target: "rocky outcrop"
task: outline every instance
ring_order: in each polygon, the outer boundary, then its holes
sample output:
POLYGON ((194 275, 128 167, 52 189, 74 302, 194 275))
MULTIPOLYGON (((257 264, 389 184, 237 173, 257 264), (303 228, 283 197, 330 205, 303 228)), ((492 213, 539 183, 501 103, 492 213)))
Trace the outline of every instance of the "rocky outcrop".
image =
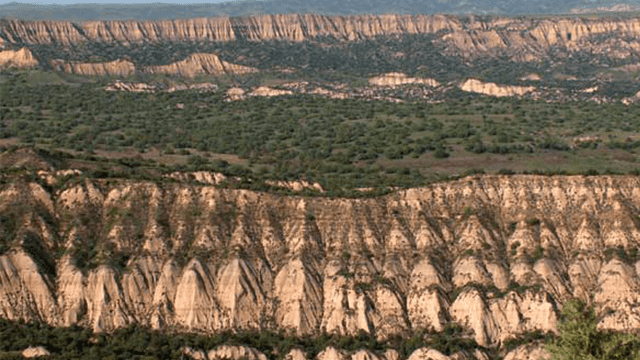
POLYGON ((26 358, 32 358, 37 357, 50 356, 51 354, 48 350, 41 346, 34 347, 32 346, 25 349, 21 352, 22 356, 26 358))
POLYGON ((330 36, 343 40, 354 40, 374 37, 380 35, 432 33, 442 30, 449 30, 461 28, 459 22, 452 17, 415 15, 380 15, 330 16, 312 14, 287 14, 285 15, 266 15, 239 17, 224 17, 154 21, 90 21, 77 24, 66 21, 33 21, 5 20, 0 23, 0 37, 6 39, 8 43, 41 44, 79 44, 85 42, 112 42, 127 45, 136 43, 165 41, 170 42, 234 41, 241 38, 251 41, 283 40, 298 41, 324 36, 330 36))
POLYGON ((105 75, 128 76, 134 74, 136 70, 135 66, 132 62, 125 60, 119 60, 101 63, 90 63, 68 62, 60 60, 52 60, 51 63, 52 67, 57 70, 72 74, 87 75, 105 75))
POLYGON ((531 73, 519 79, 522 81, 538 81, 542 80, 542 78, 539 74, 533 73, 531 73))
POLYGON ((179 75, 189 77, 193 77, 200 74, 220 75, 223 74, 244 74, 258 71, 254 68, 229 63, 225 61, 221 61, 217 55, 213 54, 207 54, 197 53, 190 55, 184 60, 167 65, 149 66, 142 69, 143 72, 155 74, 159 73, 166 74, 179 75))
POLYGON ((275 89, 267 86, 261 86, 256 88, 247 95, 250 96, 254 96, 269 97, 287 95, 292 95, 293 93, 292 91, 288 90, 275 89))
POLYGON ((105 332, 135 322, 155 328, 215 332, 231 329, 283 329, 306 337, 323 331, 350 336, 363 331, 383 340, 418 330, 441 331, 452 321, 462 326, 481 346, 492 347, 532 332, 556 333, 561 304, 572 296, 588 300, 593 293, 600 329, 633 330, 640 328, 637 268, 640 263, 633 251, 640 245, 640 227, 635 216, 640 210, 640 179, 629 176, 582 177, 508 176, 471 177, 417 189, 407 189, 374 199, 337 199, 273 195, 251 191, 214 188, 215 174, 204 173, 160 183, 85 179, 76 171, 58 173, 42 170, 37 175, 59 189, 52 192, 25 180, 10 181, 0 189, 1 239, 11 249, 0 256, 0 314, 7 319, 23 319, 63 326, 77 324, 105 332), (92 266, 81 267, 74 254, 80 246, 87 246, 92 266), (90 237, 94 243, 81 243, 90 237))
POLYGON ((518 347, 510 352, 505 356, 504 360, 548 360, 552 357, 549 352, 543 349, 541 345, 523 345, 518 347))
POLYGON ((89 21, 77 24, 66 21, 36 21, 0 20, 0 38, 6 46, 50 45, 67 47, 89 42, 103 42, 127 45, 149 42, 187 42, 191 43, 236 41, 240 39, 251 41, 263 41, 278 40, 297 42, 325 37, 330 37, 343 41, 352 41, 373 38, 377 36, 394 36, 406 34, 435 34, 450 53, 466 56, 480 56, 505 51, 513 61, 539 61, 547 58, 547 51, 553 47, 563 47, 570 51, 583 51, 615 58, 625 58, 635 54, 640 43, 636 40, 640 33, 640 18, 555 18, 551 19, 495 18, 485 20, 472 17, 466 22, 455 16, 397 15, 393 14, 373 15, 333 16, 313 14, 287 14, 283 15, 269 15, 166 20, 160 21, 89 21))
POLYGON ((226 94, 225 101, 235 101, 244 100, 245 98, 245 90, 239 87, 231 87, 233 88, 229 88, 226 94))
POLYGON ((39 63, 30 50, 26 48, 22 48, 16 51, 12 50, 8 50, 0 51, 0 68, 4 67, 27 68, 31 68, 37 66, 39 63))
POLYGON ((267 185, 289 189, 295 191, 301 191, 305 189, 311 189, 316 190, 320 192, 324 192, 322 186, 318 183, 310 183, 304 180, 298 181, 272 181, 268 180, 264 182, 267 184, 267 185))
POLYGON ((460 89, 464 91, 478 93, 496 97, 515 96, 521 96, 535 91, 537 89, 532 86, 516 86, 500 85, 486 81, 486 83, 476 79, 469 79, 459 85, 460 89))
POLYGON ((369 85, 386 86, 393 87, 408 84, 422 84, 433 87, 439 86, 439 84, 436 80, 427 78, 418 78, 408 77, 402 73, 388 73, 377 77, 369 78, 369 85))
MULTIPOLYGON (((192 78, 197 75, 202 74, 218 75, 225 74, 242 74, 256 72, 258 69, 228 63, 220 60, 218 56, 214 54, 205 54, 197 53, 189 55, 186 59, 171 64, 165 65, 141 67, 139 71, 144 73, 178 75, 192 78)), ((120 60, 102 63, 90 63, 68 62, 60 60, 52 60, 51 63, 54 69, 68 73, 84 75, 106 75, 127 76, 136 73, 136 66, 132 62, 125 60, 120 60)), ((106 90, 111 91, 117 90, 128 91, 149 92, 155 90, 152 86, 145 84, 133 84, 118 82, 107 87, 106 90)), ((190 89, 185 85, 168 89, 169 92, 190 89)), ((205 88, 190 87, 202 90, 205 88)))

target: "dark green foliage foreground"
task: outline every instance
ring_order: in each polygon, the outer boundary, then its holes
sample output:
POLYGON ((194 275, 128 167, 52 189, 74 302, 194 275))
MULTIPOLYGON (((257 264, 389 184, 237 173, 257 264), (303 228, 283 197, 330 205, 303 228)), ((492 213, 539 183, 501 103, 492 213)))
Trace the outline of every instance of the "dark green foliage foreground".
POLYGON ((552 354, 552 360, 640 360, 640 340, 637 335, 597 330, 597 320, 594 310, 579 301, 573 300, 564 304, 562 312, 562 318, 559 326, 560 336, 556 342, 546 345, 546 349, 552 354))
POLYGON ((448 326, 443 332, 435 334, 423 334, 420 330, 408 338, 395 337, 383 343, 364 333, 355 337, 343 337, 325 334, 320 336, 300 338, 267 331, 256 332, 240 331, 235 333, 227 332, 211 336, 192 334, 171 334, 151 330, 133 325, 109 334, 95 334, 90 330, 78 327, 56 328, 45 325, 27 324, 0 319, 0 359, 21 358, 15 353, 31 346, 44 346, 52 355, 52 359, 182 359, 181 347, 188 346, 200 350, 208 351, 220 345, 242 345, 252 347, 264 353, 269 360, 281 359, 293 348, 301 349, 307 353, 307 357, 311 359, 330 345, 349 352, 364 349, 378 353, 391 348, 398 350, 403 358, 407 358, 415 349, 426 346, 433 347, 446 354, 451 354, 463 350, 472 350, 479 347, 474 341, 464 337, 462 329, 454 325, 448 326))

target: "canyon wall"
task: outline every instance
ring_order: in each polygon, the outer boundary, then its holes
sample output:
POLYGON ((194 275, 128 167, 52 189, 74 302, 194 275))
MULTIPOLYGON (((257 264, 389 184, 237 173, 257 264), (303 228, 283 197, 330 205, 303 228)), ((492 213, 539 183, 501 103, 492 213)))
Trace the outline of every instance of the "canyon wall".
POLYGON ((37 59, 35 59, 31 51, 26 48, 22 48, 16 51, 10 50, 0 51, 0 67, 32 68, 38 65, 39 63, 37 59))
POLYGON ((177 182, 162 183, 84 179, 79 173, 57 174, 41 172, 39 182, 9 181, 0 190, 0 235, 8 249, 0 258, 0 316, 11 319, 38 320, 61 326, 76 324, 106 331, 135 322, 155 328, 213 332, 229 329, 287 329, 302 336, 325 332, 356 336, 361 330, 382 339, 419 330, 440 331, 451 320, 465 327, 481 346, 497 346, 512 338, 534 331, 556 333, 562 302, 575 296, 594 303, 600 316, 600 329, 640 330, 640 304, 637 248, 640 243, 640 178, 628 176, 482 176, 401 191, 379 198, 357 199, 290 197, 177 182))
POLYGON ((540 59, 540 53, 554 46, 562 46, 572 50, 583 50, 620 59, 636 53, 640 44, 636 39, 640 34, 640 18, 608 19, 557 18, 548 19, 496 18, 486 20, 440 15, 370 15, 332 16, 312 14, 287 14, 238 17, 227 17, 184 19, 157 21, 92 21, 77 23, 66 21, 40 21, 0 20, 0 44, 18 46, 41 45, 64 46, 78 45, 88 42, 118 43, 128 45, 149 42, 225 42, 243 39, 251 41, 287 40, 296 42, 326 37, 347 41, 367 39, 382 35, 391 36, 406 34, 437 34, 441 40, 452 52, 467 56, 505 49, 513 50, 513 60, 529 61, 540 59), (596 36, 610 34, 608 38, 594 40, 596 36))

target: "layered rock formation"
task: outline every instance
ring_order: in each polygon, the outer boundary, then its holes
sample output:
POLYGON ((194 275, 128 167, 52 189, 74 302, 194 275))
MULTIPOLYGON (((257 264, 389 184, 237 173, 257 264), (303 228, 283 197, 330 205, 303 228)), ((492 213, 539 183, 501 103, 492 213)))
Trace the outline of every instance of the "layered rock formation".
POLYGON ((16 51, 8 50, 0 51, 0 68, 5 67, 28 68, 34 67, 39 64, 38 60, 34 57, 30 50, 26 48, 22 48, 16 51))
POLYGON ((561 303, 574 296, 593 302, 601 317, 601 329, 631 330, 640 328, 637 248, 640 241, 640 181, 637 177, 613 176, 592 177, 488 176, 437 184, 426 188, 405 190, 376 199, 340 199, 288 197, 184 183, 120 182, 92 181, 41 171, 38 176, 60 189, 50 192, 37 183, 11 181, 0 190, 0 235, 11 249, 0 256, 0 314, 7 319, 37 320, 61 326, 78 324, 105 331, 135 322, 153 327, 213 332, 229 329, 287 329, 302 335, 326 332, 353 336, 362 330, 382 339, 418 330, 440 331, 452 321, 462 325, 480 345, 490 347, 532 331, 556 333, 561 303), (79 270, 78 253, 89 252, 88 267, 79 270))
MULTIPOLYGON (((182 348, 182 353, 189 356, 195 360, 214 360, 218 359, 239 360, 243 359, 252 360, 266 360, 266 355, 253 348, 242 346, 221 346, 209 351, 206 356, 204 350, 197 350, 187 347, 182 348)), ((315 358, 317 360, 399 360, 400 356, 396 350, 388 350, 381 354, 366 350, 359 350, 351 353, 332 347, 327 347, 318 354, 315 358)), ((487 360, 488 356, 484 352, 477 350, 472 353, 470 352, 460 351, 449 356, 447 356, 434 349, 428 348, 418 348, 407 358, 413 360, 487 360)), ((507 355, 509 360, 519 359, 526 360, 540 360, 540 357, 526 357, 531 353, 531 356, 539 355, 543 356, 548 354, 539 351, 535 352, 529 352, 527 348, 519 348, 507 355)), ((284 356, 284 360, 305 360, 309 359, 304 352, 298 349, 294 349, 284 356)))
POLYGON ((256 88, 247 95, 252 96, 254 96, 269 97, 287 95, 292 95, 293 93, 292 91, 288 90, 275 89, 267 86, 261 86, 256 88))
POLYGON ((104 87, 105 91, 114 91, 137 92, 151 92, 160 91, 171 92, 189 90, 198 90, 201 92, 214 92, 218 90, 218 86, 216 84, 208 83, 183 84, 173 85, 167 88, 161 89, 155 86, 144 83, 130 83, 117 80, 113 83, 104 87))
POLYGON ((377 77, 369 78, 369 84, 373 85, 382 86, 391 86, 391 87, 408 84, 424 84, 433 87, 439 86, 439 84, 436 80, 428 78, 418 78, 408 77, 402 73, 388 73, 377 77))
MULTIPOLYGON (((242 74, 256 72, 257 69, 229 63, 220 60, 218 56, 214 54, 198 54, 189 55, 186 59, 167 65, 141 67, 139 70, 144 73, 178 75, 192 78, 197 75, 202 74, 220 75, 223 74, 242 74)), ((136 67, 134 63, 126 60, 120 60, 109 62, 88 63, 70 62, 56 59, 50 62, 54 69, 68 73, 84 75, 107 75, 128 76, 136 73, 136 67)))
POLYGON ((478 93, 496 97, 515 96, 521 96, 535 91, 537 87, 529 86, 517 86, 501 85, 489 82, 485 82, 475 79, 469 79, 459 85, 460 89, 464 91, 478 93))
POLYGON ((449 30, 461 28, 459 22, 452 17, 438 16, 382 15, 328 16, 312 14, 289 14, 285 15, 270 15, 239 17, 226 17, 170 20, 162 21, 92 21, 76 24, 66 21, 36 21, 2 20, 0 24, 0 37, 10 44, 16 43, 31 44, 77 44, 90 41, 101 42, 118 42, 126 45, 148 41, 186 41, 190 42, 213 41, 234 41, 240 38, 252 41, 283 40, 300 41, 321 36, 330 36, 345 40, 354 40, 373 37, 379 35, 434 33, 441 30, 449 30))
POLYGON ((192 55, 181 61, 167 65, 153 66, 146 67, 141 71, 148 73, 156 74, 157 73, 179 75, 189 77, 193 77, 200 74, 209 74, 213 75, 230 74, 243 74, 259 71, 253 68, 229 63, 225 61, 221 61, 217 55, 213 54, 204 54, 198 53, 192 55))
POLYGON ((91 63, 67 62, 60 60, 52 60, 51 63, 52 67, 57 70, 72 74, 89 75, 107 75, 128 76, 134 74, 136 70, 135 66, 132 62, 125 60, 118 60, 109 62, 91 63))
POLYGON ((8 45, 41 45, 64 46, 77 45, 88 42, 103 42, 127 45, 149 42, 187 42, 200 43, 205 41, 226 42, 242 39, 252 41, 284 40, 298 42, 327 36, 346 41, 372 38, 380 35, 391 36, 406 34, 436 34, 451 52, 467 56, 481 55, 507 49, 514 60, 523 61, 542 60, 548 48, 560 46, 572 51, 579 50, 616 58, 627 57, 637 53, 640 43, 635 40, 640 34, 640 19, 634 18, 612 19, 557 18, 549 19, 496 18, 484 20, 471 17, 469 22, 455 16, 397 15, 390 14, 382 15, 329 16, 313 14, 288 14, 239 17, 227 17, 153 21, 90 21, 77 24, 66 21, 34 21, 0 20, 0 41, 8 45))

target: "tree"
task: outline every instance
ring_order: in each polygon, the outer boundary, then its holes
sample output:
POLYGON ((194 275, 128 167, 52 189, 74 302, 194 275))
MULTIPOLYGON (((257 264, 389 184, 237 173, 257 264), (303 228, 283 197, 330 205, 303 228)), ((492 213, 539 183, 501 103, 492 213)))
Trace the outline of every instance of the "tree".
POLYGON ((588 307, 582 302, 578 300, 571 300, 564 304, 559 328, 560 336, 555 342, 545 345, 546 350, 550 352, 552 356, 550 360, 616 360, 621 359, 640 360, 640 342, 636 335, 607 331, 598 331, 597 326, 597 319, 593 306, 588 307))

